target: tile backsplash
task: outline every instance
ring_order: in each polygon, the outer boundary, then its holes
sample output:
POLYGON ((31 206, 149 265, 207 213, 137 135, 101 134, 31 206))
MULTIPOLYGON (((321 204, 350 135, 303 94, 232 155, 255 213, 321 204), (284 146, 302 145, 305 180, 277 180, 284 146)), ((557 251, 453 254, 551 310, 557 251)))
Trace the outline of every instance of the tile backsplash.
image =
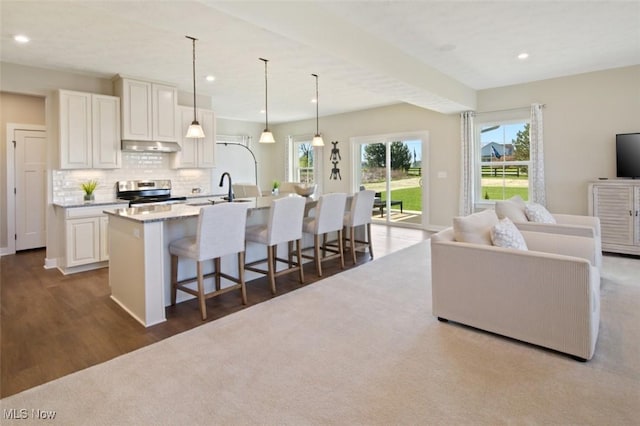
POLYGON ((202 194, 212 194, 212 169, 169 169, 170 154, 165 154, 142 152, 122 152, 122 168, 114 169, 53 170, 52 180, 53 184, 53 203, 64 203, 75 202, 83 199, 84 192, 81 188, 81 183, 94 179, 98 181, 98 186, 95 192, 96 201, 115 199, 116 188, 116 182, 123 180, 154 179, 170 179, 172 183, 172 196, 189 196, 194 188, 200 188, 202 194))

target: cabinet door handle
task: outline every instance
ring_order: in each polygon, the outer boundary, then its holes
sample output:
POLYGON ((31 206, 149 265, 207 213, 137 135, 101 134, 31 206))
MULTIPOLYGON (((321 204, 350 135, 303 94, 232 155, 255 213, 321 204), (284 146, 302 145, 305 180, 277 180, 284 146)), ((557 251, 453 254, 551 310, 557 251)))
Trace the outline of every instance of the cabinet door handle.
POLYGON ((629 210, 629 215, 632 216, 633 216, 632 212, 633 211, 629 210))

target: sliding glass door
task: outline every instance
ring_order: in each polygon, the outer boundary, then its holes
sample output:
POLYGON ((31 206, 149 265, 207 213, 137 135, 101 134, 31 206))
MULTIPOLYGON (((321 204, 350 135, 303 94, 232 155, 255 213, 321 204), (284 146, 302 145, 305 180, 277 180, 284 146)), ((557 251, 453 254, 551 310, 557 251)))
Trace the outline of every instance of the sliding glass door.
POLYGON ((423 227, 426 223, 424 216, 425 196, 423 158, 426 142, 423 138, 400 138, 396 139, 387 137, 378 142, 370 138, 360 141, 356 141, 354 156, 358 161, 354 166, 355 188, 360 189, 364 188, 376 191, 376 197, 372 215, 374 222, 413 227, 423 227))

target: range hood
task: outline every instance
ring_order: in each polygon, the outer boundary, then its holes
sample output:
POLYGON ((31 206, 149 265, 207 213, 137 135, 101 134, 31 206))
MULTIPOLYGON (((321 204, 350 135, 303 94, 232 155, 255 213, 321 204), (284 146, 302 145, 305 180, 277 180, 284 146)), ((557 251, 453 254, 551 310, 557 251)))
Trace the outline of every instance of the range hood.
POLYGON ((170 153, 182 151, 179 143, 173 142, 147 141, 129 140, 122 140, 122 151, 135 152, 149 152, 170 153))

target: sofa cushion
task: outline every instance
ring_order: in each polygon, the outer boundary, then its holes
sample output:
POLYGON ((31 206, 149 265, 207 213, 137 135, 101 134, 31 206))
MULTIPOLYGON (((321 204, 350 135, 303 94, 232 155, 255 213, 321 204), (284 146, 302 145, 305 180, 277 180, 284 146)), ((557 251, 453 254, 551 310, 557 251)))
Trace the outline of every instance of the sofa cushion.
POLYGON ((547 209, 543 206, 539 204, 535 203, 528 203, 525 207, 525 213, 528 220, 532 222, 543 223, 556 223, 555 219, 547 209))
POLYGON ((525 204, 519 196, 517 196, 520 202, 513 199, 506 200, 496 201, 495 208, 496 213, 499 219, 502 219, 506 217, 510 218, 514 222, 529 222, 525 213, 525 204))
POLYGON ((488 245, 492 245, 490 233, 492 227, 499 221, 495 211, 489 209, 466 216, 454 217, 453 222, 454 237, 456 241, 478 244, 488 245))
POLYGON ((491 228, 490 234, 493 245, 500 247, 524 250, 529 250, 522 234, 515 225, 509 218, 504 218, 491 228))

